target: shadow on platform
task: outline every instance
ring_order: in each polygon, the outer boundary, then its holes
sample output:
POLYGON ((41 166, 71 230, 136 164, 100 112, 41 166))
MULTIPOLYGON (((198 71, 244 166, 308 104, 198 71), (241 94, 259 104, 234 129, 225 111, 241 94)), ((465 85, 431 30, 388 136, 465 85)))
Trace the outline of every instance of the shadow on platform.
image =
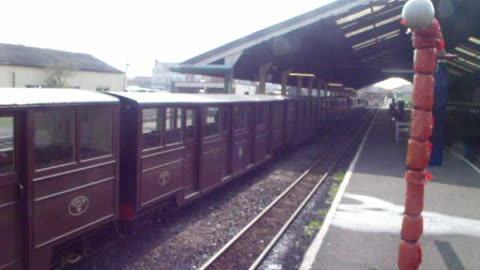
MULTIPOLYGON (((380 270, 397 269, 396 263, 405 195, 405 184, 403 177, 405 170, 406 142, 395 143, 393 125, 387 110, 378 112, 345 192, 331 221, 331 225, 321 244, 311 269, 320 270, 343 270, 376 269, 380 270)), ((479 269, 480 260, 480 214, 478 207, 480 200, 480 175, 468 164, 454 154, 447 152, 444 159, 444 166, 429 168, 434 177, 426 187, 424 219, 425 226, 422 241, 424 252, 424 262, 420 268, 426 270, 479 269)))

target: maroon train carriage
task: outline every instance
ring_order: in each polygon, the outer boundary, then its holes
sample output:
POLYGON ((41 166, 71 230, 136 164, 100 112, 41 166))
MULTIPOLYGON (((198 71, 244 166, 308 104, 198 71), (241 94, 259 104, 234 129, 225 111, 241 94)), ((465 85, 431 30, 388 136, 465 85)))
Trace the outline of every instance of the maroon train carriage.
POLYGON ((292 147, 295 145, 296 127, 298 123, 297 120, 297 103, 295 99, 288 99, 285 104, 286 110, 285 118, 284 135, 284 142, 285 146, 292 147))
POLYGON ((324 129, 333 124, 335 115, 339 112, 333 112, 337 106, 333 97, 297 97, 293 98, 289 98, 286 102, 286 120, 284 130, 284 140, 286 146, 292 148, 307 140, 316 134, 320 129, 324 129))
POLYGON ((319 126, 321 127, 325 127, 327 122, 326 113, 326 99, 325 97, 321 97, 320 99, 319 97, 319 105, 318 103, 319 109, 319 126))
POLYGON ((326 97, 326 111, 327 123, 331 124, 335 122, 339 116, 340 112, 341 112, 339 108, 340 106, 340 100, 346 99, 343 97, 336 97, 330 96, 332 97, 326 97))
POLYGON ((69 256, 92 233, 105 225, 115 225, 118 219, 131 226, 140 216, 163 206, 179 207, 203 195, 230 180, 244 174, 268 160, 274 152, 299 144, 317 131, 334 123, 337 116, 349 109, 345 98, 332 97, 322 98, 287 98, 280 96, 195 95, 184 94, 128 93, 120 92, 109 95, 73 89, 0 89, 0 240, 0 270, 28 269, 49 270, 53 250, 69 256))
POLYGON ((273 102, 271 106, 271 132, 272 134, 270 144, 271 142, 271 151, 274 153, 280 150, 285 147, 285 138, 286 134, 285 129, 286 118, 287 102, 283 101, 284 102, 273 102))
POLYGON ((121 220, 134 223, 139 216, 161 206, 170 205, 178 207, 210 191, 235 177, 241 175, 268 160, 274 150, 281 149, 283 142, 284 97, 265 96, 210 95, 150 93, 120 93, 110 93, 121 99, 121 143, 122 147, 121 156, 120 203, 121 220))
POLYGON ((94 229, 117 218, 117 161, 118 151, 117 147, 119 102, 117 98, 95 92, 72 89, 0 89, 0 240, 0 270, 28 269, 43 270, 50 268, 52 248, 94 229))

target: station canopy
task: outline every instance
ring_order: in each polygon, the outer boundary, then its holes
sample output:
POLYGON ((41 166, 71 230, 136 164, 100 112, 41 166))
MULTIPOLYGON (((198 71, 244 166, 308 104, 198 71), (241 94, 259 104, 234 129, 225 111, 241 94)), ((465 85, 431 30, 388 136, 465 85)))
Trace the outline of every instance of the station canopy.
MULTIPOLYGON (((337 0, 327 5, 259 31, 185 61, 183 64, 202 65, 214 64, 221 65, 234 65, 234 78, 257 81, 260 67, 269 66, 269 82, 281 83, 281 72, 312 73, 323 82, 340 83, 347 87, 360 88, 391 77, 402 77, 411 81, 413 73, 412 68, 413 49, 411 43, 411 35, 407 34, 407 27, 400 24, 401 12, 406 0, 337 0)), ((480 0, 438 0, 433 2, 436 8, 436 17, 441 21, 447 52, 459 55, 458 59, 449 62, 449 72, 454 80, 474 74, 480 69, 480 0)), ((291 76, 287 84, 295 85, 297 80, 291 76)))

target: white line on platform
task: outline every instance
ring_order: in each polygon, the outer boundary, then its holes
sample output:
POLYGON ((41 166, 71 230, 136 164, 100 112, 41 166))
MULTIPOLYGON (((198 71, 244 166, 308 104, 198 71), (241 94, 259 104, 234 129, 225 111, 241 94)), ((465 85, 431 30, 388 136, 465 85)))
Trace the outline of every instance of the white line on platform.
POLYGON ((459 153, 451 148, 449 146, 449 151, 455 155, 469 165, 478 173, 480 174, 480 168, 479 168, 474 164, 464 157, 459 153))
POLYGON ((324 220, 322 227, 305 254, 302 263, 299 268, 299 270, 308 270, 312 269, 315 258, 319 251, 322 245, 324 239, 327 233, 331 223, 334 215, 341 200, 355 168, 366 141, 369 135, 374 123, 377 116, 377 112, 372 120, 368 129, 364 136, 355 156, 347 171, 335 197, 329 210, 324 220))

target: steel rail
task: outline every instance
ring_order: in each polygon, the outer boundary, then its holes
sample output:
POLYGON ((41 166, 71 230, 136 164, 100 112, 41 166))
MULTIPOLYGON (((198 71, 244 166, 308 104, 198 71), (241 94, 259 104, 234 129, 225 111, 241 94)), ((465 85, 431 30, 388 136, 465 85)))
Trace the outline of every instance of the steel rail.
MULTIPOLYGON (((289 193, 301 182, 306 178, 317 165, 327 157, 329 153, 324 153, 315 161, 298 177, 276 198, 252 220, 229 241, 206 262, 198 270, 206 270, 230 248, 240 238, 249 230, 273 208, 280 201, 289 193)), ((248 270, 256 269, 268 254, 291 224, 323 183, 333 168, 343 156, 345 151, 356 140, 352 139, 344 148, 341 152, 342 152, 334 162, 329 166, 327 170, 322 176, 320 180, 309 193, 306 197, 276 235, 270 242, 268 246, 264 250, 257 258, 248 270)), ((364 116, 360 122, 371 120, 375 114, 376 110, 364 116)), ((362 124, 361 124, 351 129, 346 133, 350 133, 356 130, 355 135, 359 133, 362 129, 362 124)))
MULTIPOLYGON (((331 172, 342 158, 349 147, 353 145, 356 140, 352 139, 342 150, 337 159, 330 165, 326 171, 322 176, 319 181, 312 190, 302 202, 295 211, 278 232, 275 236, 270 242, 264 250, 249 268, 249 270, 253 270, 257 269, 274 247, 290 226, 315 194, 320 187, 330 174, 331 172)), ((365 121, 372 120, 376 112, 376 111, 369 115, 365 121)), ((353 137, 357 135, 364 129, 360 128, 354 133, 353 137)))

